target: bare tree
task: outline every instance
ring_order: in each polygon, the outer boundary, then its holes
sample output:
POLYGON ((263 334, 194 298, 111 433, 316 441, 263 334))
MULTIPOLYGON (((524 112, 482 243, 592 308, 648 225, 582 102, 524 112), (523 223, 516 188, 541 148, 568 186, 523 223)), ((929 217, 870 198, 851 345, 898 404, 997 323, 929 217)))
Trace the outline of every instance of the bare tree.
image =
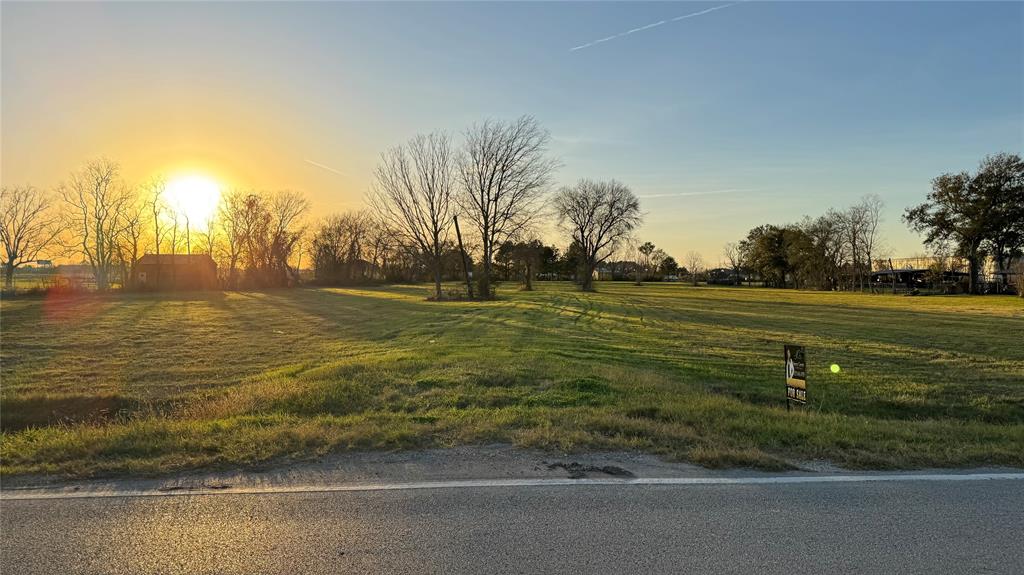
POLYGON ((67 182, 59 185, 58 193, 66 205, 65 215, 67 228, 74 234, 69 244, 86 259, 92 268, 98 292, 109 289, 112 272, 117 262, 119 236, 124 223, 125 210, 130 204, 133 195, 120 178, 120 169, 117 163, 104 159, 89 162, 82 170, 71 174, 67 182))
POLYGON ((191 255, 191 226, 190 217, 187 212, 183 210, 182 212, 181 212, 185 222, 185 236, 186 254, 191 255))
POLYGON ((635 228, 641 224, 642 218, 638 200, 628 187, 617 181, 600 182, 581 180, 573 187, 563 187, 554 198, 554 205, 560 224, 569 232, 573 242, 577 243, 584 255, 584 267, 581 280, 582 290, 593 290, 593 276, 597 266, 610 257, 635 228))
POLYGON ((145 202, 150 218, 150 222, 153 227, 153 235, 154 247, 156 255, 160 255, 161 246, 167 233, 166 225, 163 218, 166 207, 164 199, 164 195, 166 190, 166 180, 161 176, 156 176, 143 185, 143 193, 145 198, 145 202))
POLYGON ((179 211, 172 205, 166 212, 168 220, 170 244, 170 252, 172 255, 176 255, 180 241, 179 230, 180 218, 179 211))
POLYGON ((201 247, 205 253, 213 257, 215 248, 218 242, 218 238, 217 229, 218 225, 217 212, 213 211, 208 217, 205 223, 205 231, 200 233, 201 247))
POLYGON ((269 240, 272 246, 272 265, 278 273, 283 272, 285 278, 289 278, 297 284, 299 277, 299 270, 290 268, 289 261, 306 229, 301 220, 310 207, 307 199, 299 192, 287 190, 277 192, 271 195, 268 202, 271 224, 269 240))
POLYGON ((418 135, 406 145, 393 148, 383 154, 376 171, 376 181, 369 200, 378 215, 388 227, 400 233, 405 242, 415 245, 432 270, 435 284, 434 297, 439 300, 442 296, 442 252, 449 235, 452 213, 452 194, 455 181, 455 157, 448 137, 443 133, 433 133, 427 136, 418 135))
POLYGON ((218 211, 218 216, 221 226, 223 241, 218 244, 221 263, 221 269, 227 268, 227 274, 222 280, 228 289, 238 289, 238 270, 241 260, 245 239, 245 233, 243 215, 247 194, 238 190, 232 190, 222 196, 218 211))
POLYGON ((393 253, 402 245, 401 234, 390 227, 384 222, 379 219, 371 220, 367 230, 366 241, 366 252, 367 258, 371 265, 371 278, 376 279, 382 279, 387 269, 393 253))
POLYGON ((855 288, 864 289, 864 273, 863 262, 865 255, 865 238, 867 231, 869 216, 867 209, 863 203, 849 207, 843 214, 842 226, 847 252, 850 258, 853 275, 851 279, 851 289, 855 288))
POLYGON ((31 186, 17 186, 9 188, 5 186, 0 189, 0 241, 4 249, 4 285, 6 290, 13 290, 13 278, 15 269, 29 262, 36 260, 39 254, 54 243, 62 229, 59 217, 53 210, 47 194, 31 186))
POLYGON ((367 254, 387 248, 381 233, 381 226, 367 212, 348 212, 327 217, 316 228, 312 238, 311 247, 314 268, 317 280, 323 283, 346 285, 373 278, 374 273, 364 256, 369 255, 375 259, 383 257, 382 253, 367 254))
POLYGON ((863 226, 861 243, 867 266, 866 274, 870 277, 873 267, 873 260, 881 248, 880 227, 885 202, 876 194, 870 194, 863 197, 860 204, 863 217, 863 226))
POLYGON ((132 197, 126 202, 122 219, 122 225, 119 231, 117 241, 117 258, 120 266, 122 287, 134 289, 136 277, 136 265, 146 248, 144 237, 148 207, 136 197, 132 197))
POLYGON ((684 264, 691 276, 692 285, 697 286, 699 274, 704 270, 704 260, 700 253, 692 250, 685 255, 684 264))
POLYGON ((734 282, 735 285, 741 285, 740 279, 741 269, 743 265, 743 253, 738 243, 730 242, 725 244, 723 250, 723 254, 730 267, 733 272, 734 282))
POLYGON ((462 190, 458 197, 462 210, 475 226, 480 238, 482 251, 482 268, 479 280, 480 296, 485 298, 492 297, 491 272, 494 250, 504 241, 512 238, 538 216, 543 206, 543 198, 558 162, 545 157, 550 137, 531 116, 524 116, 510 123, 487 121, 468 129, 459 172, 462 190))

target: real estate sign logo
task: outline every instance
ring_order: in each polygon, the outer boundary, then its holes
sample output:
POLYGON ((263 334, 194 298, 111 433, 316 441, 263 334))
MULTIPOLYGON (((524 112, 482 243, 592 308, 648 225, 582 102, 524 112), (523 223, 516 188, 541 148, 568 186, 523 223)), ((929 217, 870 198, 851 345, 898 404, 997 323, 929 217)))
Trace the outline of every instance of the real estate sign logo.
POLYGON ((786 378, 787 399, 801 403, 806 403, 806 362, 804 346, 784 345, 786 378))

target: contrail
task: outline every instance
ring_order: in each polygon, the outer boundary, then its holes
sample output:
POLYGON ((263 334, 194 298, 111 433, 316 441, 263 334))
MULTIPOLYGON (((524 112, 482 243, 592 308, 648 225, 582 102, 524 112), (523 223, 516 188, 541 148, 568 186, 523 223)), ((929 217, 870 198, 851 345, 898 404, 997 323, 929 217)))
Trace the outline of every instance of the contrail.
POLYGON ((348 177, 348 175, 342 172, 330 167, 308 159, 305 159, 305 162, 317 167, 334 173, 340 175, 344 177, 348 177))
POLYGON ((710 8, 696 12, 675 17, 667 20, 662 20, 597 40, 573 47, 569 51, 576 51, 618 38, 649 29, 668 23, 695 17, 726 8, 742 2, 733 2, 731 3, 710 8))
POLYGON ((637 195, 638 198, 643 199, 674 197, 680 197, 706 195, 712 195, 738 193, 758 191, 754 189, 724 189, 722 190, 717 190, 690 192, 669 193, 659 194, 637 195))

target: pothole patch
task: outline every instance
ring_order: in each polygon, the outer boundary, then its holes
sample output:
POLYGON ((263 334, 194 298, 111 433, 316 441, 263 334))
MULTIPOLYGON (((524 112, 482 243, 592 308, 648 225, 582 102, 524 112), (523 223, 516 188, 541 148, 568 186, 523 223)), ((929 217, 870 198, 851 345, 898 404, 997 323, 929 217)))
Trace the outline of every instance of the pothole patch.
POLYGON ((600 466, 571 462, 567 463, 563 462, 546 463, 548 470, 560 469, 564 469, 570 479, 577 479, 586 478, 588 474, 595 473, 619 477, 632 477, 635 475, 630 471, 618 466, 610 465, 600 466))

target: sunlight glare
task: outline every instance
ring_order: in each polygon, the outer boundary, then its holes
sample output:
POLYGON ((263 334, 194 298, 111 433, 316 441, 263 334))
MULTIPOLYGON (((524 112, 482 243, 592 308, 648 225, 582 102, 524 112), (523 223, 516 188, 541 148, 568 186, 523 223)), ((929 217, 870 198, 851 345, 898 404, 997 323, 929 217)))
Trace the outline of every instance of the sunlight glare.
POLYGON ((168 205, 180 215, 187 218, 192 226, 196 228, 204 228, 216 212, 221 193, 219 184, 210 178, 199 175, 191 175, 171 180, 167 185, 166 194, 168 205))

